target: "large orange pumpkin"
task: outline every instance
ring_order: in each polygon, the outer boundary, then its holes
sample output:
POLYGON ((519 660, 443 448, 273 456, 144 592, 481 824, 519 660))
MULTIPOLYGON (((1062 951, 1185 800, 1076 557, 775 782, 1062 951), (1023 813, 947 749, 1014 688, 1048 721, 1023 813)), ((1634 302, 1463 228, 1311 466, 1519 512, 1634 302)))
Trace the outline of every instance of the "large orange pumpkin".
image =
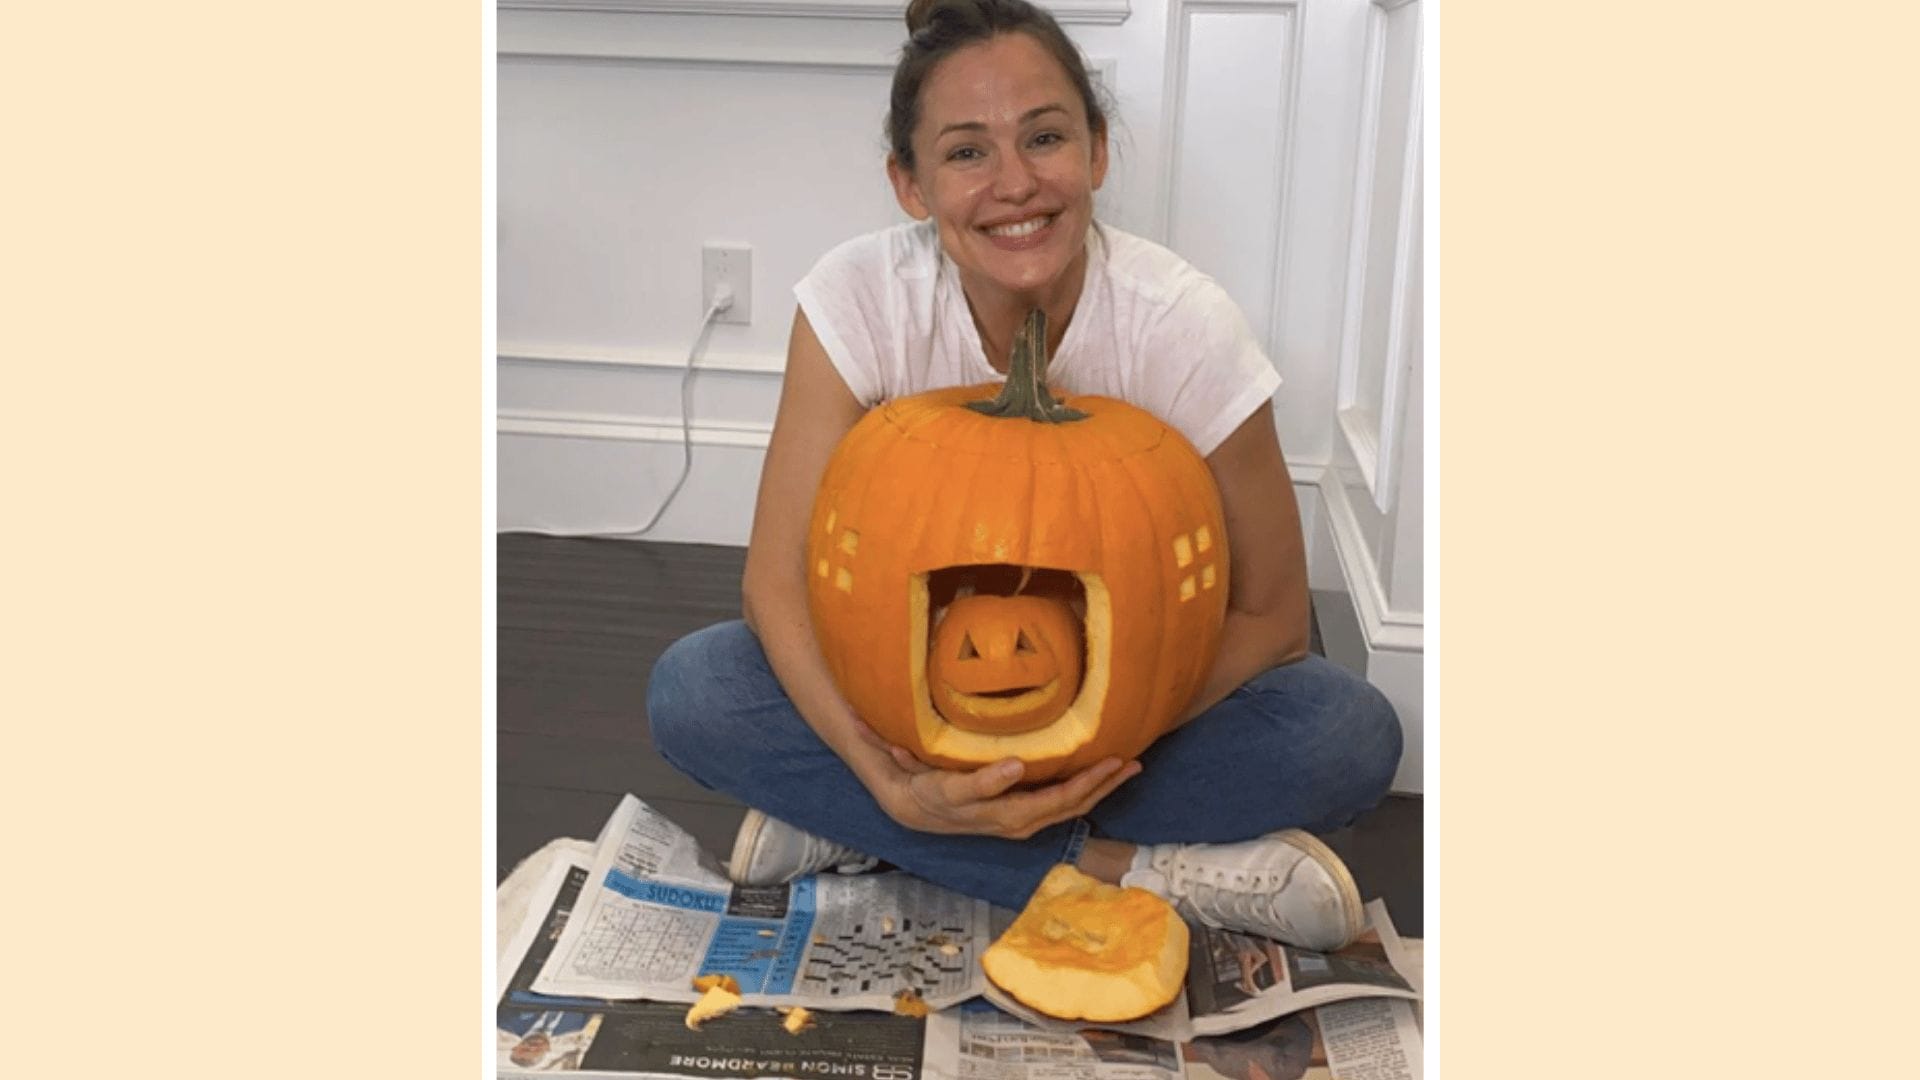
POLYGON ((1045 319, 1036 309, 1016 341, 1008 382, 936 391, 889 402, 871 410, 845 435, 826 469, 812 513, 806 554, 810 606, 817 639, 837 684, 857 713, 882 736, 940 767, 973 768, 1010 756, 1027 762, 1026 781, 1043 781, 1111 756, 1131 759, 1177 722, 1212 665, 1226 611, 1228 556, 1219 496, 1204 460, 1176 430, 1136 406, 1094 395, 1055 400, 1045 386, 1045 319), (960 672, 966 649, 951 629, 949 647, 929 657, 944 628, 977 626, 1011 644, 1002 683, 968 682, 960 672), (1025 625, 1030 655, 1002 632, 1025 625))

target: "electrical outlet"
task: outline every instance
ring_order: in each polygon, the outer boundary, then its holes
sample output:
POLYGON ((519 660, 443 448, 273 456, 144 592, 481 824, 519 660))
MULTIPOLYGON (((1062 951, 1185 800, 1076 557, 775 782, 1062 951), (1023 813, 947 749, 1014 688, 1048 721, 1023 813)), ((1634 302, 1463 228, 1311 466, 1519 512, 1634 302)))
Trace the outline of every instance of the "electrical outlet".
POLYGON ((724 282, 732 287, 733 299, 730 308, 716 315, 714 320, 721 323, 748 324, 751 320, 751 246, 743 243, 708 243, 703 246, 702 299, 702 313, 711 308, 718 285, 724 282))

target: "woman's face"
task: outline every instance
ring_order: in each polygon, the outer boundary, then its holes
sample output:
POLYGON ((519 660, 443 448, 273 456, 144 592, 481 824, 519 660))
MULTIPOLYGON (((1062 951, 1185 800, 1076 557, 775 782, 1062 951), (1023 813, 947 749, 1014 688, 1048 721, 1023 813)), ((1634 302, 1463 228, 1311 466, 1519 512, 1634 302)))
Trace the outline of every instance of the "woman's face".
POLYGON ((920 121, 912 139, 917 163, 910 173, 891 157, 887 166, 901 205, 915 219, 936 221, 945 251, 957 264, 969 288, 992 287, 1033 300, 1047 300, 1050 287, 1063 284, 1083 250, 1093 213, 1093 195, 1103 181, 1107 165, 1106 136, 1091 131, 1083 101, 1064 70, 1042 46, 1024 33, 1008 33, 960 50, 939 63, 922 87, 920 121))

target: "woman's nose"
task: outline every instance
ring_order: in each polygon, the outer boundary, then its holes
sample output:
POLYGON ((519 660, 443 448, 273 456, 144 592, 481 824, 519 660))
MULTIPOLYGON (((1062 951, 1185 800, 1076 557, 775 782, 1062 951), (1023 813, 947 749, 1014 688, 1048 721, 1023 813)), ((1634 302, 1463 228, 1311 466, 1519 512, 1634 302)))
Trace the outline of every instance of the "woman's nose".
POLYGON ((993 194, 1002 201, 1018 202, 1030 197, 1037 189, 1037 175, 1023 155, 1016 153, 999 154, 993 194))

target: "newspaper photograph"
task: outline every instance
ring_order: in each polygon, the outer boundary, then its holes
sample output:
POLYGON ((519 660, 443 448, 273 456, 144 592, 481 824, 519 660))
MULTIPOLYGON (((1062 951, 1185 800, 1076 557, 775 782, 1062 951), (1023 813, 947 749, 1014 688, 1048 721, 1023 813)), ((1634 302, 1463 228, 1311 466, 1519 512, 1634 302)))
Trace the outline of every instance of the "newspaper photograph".
POLYGON ((1181 1080, 1183 1069, 1180 1044, 1169 1040, 1107 1030, 1054 1030, 1038 1028, 981 1000, 929 1016, 925 1060, 928 1080, 1181 1080))
POLYGON ((590 863, 560 858, 544 878, 526 918, 501 958, 502 988, 496 1013, 499 1076, 513 1078, 555 1073, 610 1077, 742 1078, 751 1077, 834 1077, 858 1080, 917 1080, 921 1075, 926 1020, 872 1012, 816 1013, 804 1029, 792 1034, 783 1025, 784 1018, 771 1008, 742 1008, 695 1030, 687 1028, 685 1003, 558 997, 533 991, 532 982, 560 939, 589 879, 590 863))
POLYGON ((903 873, 816 876, 772 887, 737 887, 685 831, 629 794, 602 831, 580 901, 531 988, 546 995, 689 1002, 699 997, 690 984, 695 975, 724 973, 737 979, 747 1005, 891 1010, 901 994, 916 995, 937 1009, 978 995, 986 983, 977 956, 991 939, 990 907, 903 873))

